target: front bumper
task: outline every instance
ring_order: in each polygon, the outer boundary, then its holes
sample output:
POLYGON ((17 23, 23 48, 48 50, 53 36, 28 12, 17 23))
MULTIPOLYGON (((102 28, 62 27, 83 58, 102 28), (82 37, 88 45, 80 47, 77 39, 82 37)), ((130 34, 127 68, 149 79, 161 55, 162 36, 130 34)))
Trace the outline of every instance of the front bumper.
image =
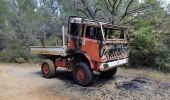
POLYGON ((113 68, 119 66, 123 65, 128 63, 128 58, 124 59, 108 62, 106 63, 102 63, 99 68, 101 72, 102 71, 105 71, 113 68))

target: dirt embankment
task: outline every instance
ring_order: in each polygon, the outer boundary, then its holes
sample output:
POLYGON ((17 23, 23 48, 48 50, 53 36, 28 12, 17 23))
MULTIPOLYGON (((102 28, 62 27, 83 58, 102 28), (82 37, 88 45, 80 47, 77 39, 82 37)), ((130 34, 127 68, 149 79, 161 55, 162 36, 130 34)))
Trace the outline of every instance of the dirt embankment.
POLYGON ((56 78, 50 79, 46 79, 42 77, 41 76, 40 67, 36 65, 32 64, 0 64, 0 100, 23 100, 27 99, 36 100, 47 100, 45 99, 52 100, 74 100, 85 99, 90 100, 88 99, 97 100, 117 100, 115 99, 121 100, 119 99, 125 100, 123 99, 130 100, 170 100, 170 74, 164 74, 160 73, 150 70, 151 71, 141 70, 129 69, 119 68, 117 73, 113 78, 109 79, 104 79, 99 76, 101 75, 96 75, 96 80, 94 85, 89 87, 82 87, 75 84, 73 80, 72 73, 64 70, 57 70, 56 78))

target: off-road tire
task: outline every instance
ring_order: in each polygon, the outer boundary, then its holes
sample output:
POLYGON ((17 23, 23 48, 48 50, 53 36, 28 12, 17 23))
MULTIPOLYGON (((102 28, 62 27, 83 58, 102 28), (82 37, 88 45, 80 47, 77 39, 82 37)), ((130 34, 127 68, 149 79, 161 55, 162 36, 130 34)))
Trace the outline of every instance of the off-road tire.
POLYGON ((53 61, 49 59, 45 59, 41 66, 41 69, 43 77, 48 78, 50 78, 55 77, 56 73, 56 68, 53 61), (44 64, 47 64, 48 66, 48 71, 49 69, 48 73, 45 73, 43 69, 44 64))
POLYGON ((102 76, 102 77, 106 78, 110 78, 115 75, 117 71, 117 67, 114 68, 107 71, 104 71, 100 72, 102 76))
POLYGON ((89 65, 83 62, 79 62, 74 66, 73 71, 73 75, 75 83, 81 86, 87 86, 92 85, 94 81, 94 77, 93 72, 89 65), (77 71, 78 69, 82 69, 82 70, 84 73, 84 78, 82 80, 78 79, 78 75, 77 77, 78 72, 77 71))

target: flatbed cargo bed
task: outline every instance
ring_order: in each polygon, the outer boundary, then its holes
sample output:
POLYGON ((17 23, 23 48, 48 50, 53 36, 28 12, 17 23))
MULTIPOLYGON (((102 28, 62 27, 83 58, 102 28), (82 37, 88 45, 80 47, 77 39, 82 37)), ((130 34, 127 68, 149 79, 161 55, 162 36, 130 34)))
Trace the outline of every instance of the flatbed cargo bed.
POLYGON ((31 53, 33 54, 46 55, 44 54, 49 55, 61 55, 61 56, 65 55, 65 50, 63 46, 44 46, 46 47, 40 46, 31 46, 30 49, 31 49, 31 53))

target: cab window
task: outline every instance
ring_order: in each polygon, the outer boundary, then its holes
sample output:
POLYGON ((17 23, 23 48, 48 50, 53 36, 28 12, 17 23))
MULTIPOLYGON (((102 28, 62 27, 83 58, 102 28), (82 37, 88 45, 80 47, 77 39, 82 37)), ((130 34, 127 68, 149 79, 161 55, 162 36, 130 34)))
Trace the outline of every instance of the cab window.
POLYGON ((99 40, 101 40, 102 36, 102 34, 100 28, 100 27, 87 26, 85 36, 87 38, 99 40))
POLYGON ((79 31, 80 27, 80 24, 75 23, 71 23, 71 27, 69 28, 71 28, 70 32, 72 32, 70 34, 74 36, 78 36, 79 31))
POLYGON ((79 32, 81 32, 80 36, 83 37, 84 25, 79 24, 75 23, 71 23, 71 28, 70 32, 72 32, 70 34, 74 36, 78 36, 79 34, 79 32))

